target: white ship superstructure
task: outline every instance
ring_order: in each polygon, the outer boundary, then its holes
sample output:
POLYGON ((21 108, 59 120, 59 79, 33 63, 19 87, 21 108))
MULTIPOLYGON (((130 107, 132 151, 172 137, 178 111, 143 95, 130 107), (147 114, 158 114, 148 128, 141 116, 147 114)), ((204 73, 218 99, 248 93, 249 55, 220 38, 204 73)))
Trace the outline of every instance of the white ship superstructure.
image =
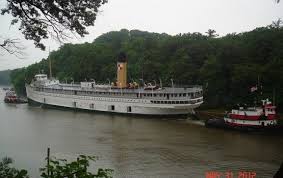
POLYGON ((41 74, 35 76, 35 80, 31 84, 27 84, 26 87, 27 96, 30 101, 36 102, 45 105, 57 106, 76 109, 121 113, 152 115, 180 115, 194 113, 194 109, 200 106, 203 102, 203 94, 201 86, 183 87, 167 87, 155 86, 141 87, 136 84, 127 84, 127 69, 126 71, 127 62, 124 55, 118 59, 117 68, 117 81, 114 86, 110 84, 106 85, 97 85, 95 81, 87 82, 82 82, 79 84, 65 84, 61 83, 57 80, 47 78, 47 75, 41 74))

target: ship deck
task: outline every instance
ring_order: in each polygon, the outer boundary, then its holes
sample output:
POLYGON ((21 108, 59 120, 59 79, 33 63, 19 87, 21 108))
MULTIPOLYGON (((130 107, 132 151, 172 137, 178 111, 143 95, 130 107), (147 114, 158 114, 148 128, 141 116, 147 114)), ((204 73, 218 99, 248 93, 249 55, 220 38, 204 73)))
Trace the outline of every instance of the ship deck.
POLYGON ((55 85, 46 86, 43 88, 48 89, 60 90, 73 91, 82 91, 99 92, 118 93, 118 92, 129 93, 135 93, 133 94, 140 93, 155 93, 172 94, 191 93, 195 93, 203 91, 201 86, 197 86, 177 87, 165 87, 157 89, 152 89, 138 88, 134 89, 122 88, 117 88, 111 87, 108 85, 97 85, 96 87, 90 88, 82 88, 81 85, 77 84, 57 84, 55 85))

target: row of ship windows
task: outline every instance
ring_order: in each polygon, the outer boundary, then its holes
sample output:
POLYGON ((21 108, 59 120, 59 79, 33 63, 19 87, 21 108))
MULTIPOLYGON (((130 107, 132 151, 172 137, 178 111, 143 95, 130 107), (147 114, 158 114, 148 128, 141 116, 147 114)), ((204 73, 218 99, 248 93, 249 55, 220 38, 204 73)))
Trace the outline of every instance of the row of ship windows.
MULTIPOLYGON (((154 104, 192 104, 202 101, 202 99, 196 99, 198 100, 184 101, 173 101, 175 100, 169 101, 157 101, 151 100, 150 102, 154 104)), ((138 102, 147 103, 147 100, 143 100, 129 99, 119 99, 113 98, 115 99, 111 98, 95 98, 94 100, 104 101, 117 102, 138 102)), ((89 97, 83 96, 78 97, 81 99, 86 99, 89 97)), ((61 95, 57 95, 58 97, 61 95)))
MULTIPOLYGON (((112 98, 96 98, 98 97, 91 99, 93 100, 103 101, 114 102, 134 102, 147 103, 147 100, 142 100, 138 99, 140 100, 134 99, 128 99, 112 98)), ((63 97, 59 94, 54 95, 49 94, 46 94, 46 96, 61 97, 63 97)), ((81 99, 89 99, 89 97, 85 96, 79 96, 76 98, 81 99)))
POLYGON ((192 104, 197 103, 202 101, 202 99, 197 99, 199 100, 185 101, 151 101, 151 103, 158 104, 192 104))
MULTIPOLYGON (((177 101, 171 100, 168 101, 164 100, 166 101, 162 101, 156 100, 158 101, 152 100, 150 101, 151 103, 156 104, 192 104, 197 103, 202 101, 202 99, 196 99, 198 100, 182 101, 177 101)), ((138 102, 147 103, 147 100, 143 100, 129 99, 117 99, 113 98, 115 99, 110 98, 106 99, 108 98, 95 98, 95 100, 113 102, 138 102)), ((78 98, 82 99, 87 99, 87 97, 85 96, 82 96, 78 98)), ((57 95, 58 97, 60 96, 58 95, 57 95)))
POLYGON ((101 92, 83 91, 68 90, 54 89, 46 89, 38 88, 35 90, 40 91, 48 92, 52 92, 56 91, 56 93, 65 94, 83 95, 85 94, 94 95, 106 95, 119 96, 123 95, 124 96, 126 95, 131 96, 135 96, 135 94, 137 98, 144 97, 183 97, 201 97, 202 95, 202 91, 197 92, 193 93, 131 93, 113 92, 101 92))
MULTIPOLYGON (((115 111, 115 105, 109 105, 108 108, 109 111, 115 111)), ((93 103, 91 104, 89 104, 89 108, 92 109, 96 108, 95 107, 95 104, 93 103)), ((131 106, 127 106, 127 112, 132 112, 132 107, 131 106)), ((77 107, 77 102, 73 102, 73 107, 77 107)))

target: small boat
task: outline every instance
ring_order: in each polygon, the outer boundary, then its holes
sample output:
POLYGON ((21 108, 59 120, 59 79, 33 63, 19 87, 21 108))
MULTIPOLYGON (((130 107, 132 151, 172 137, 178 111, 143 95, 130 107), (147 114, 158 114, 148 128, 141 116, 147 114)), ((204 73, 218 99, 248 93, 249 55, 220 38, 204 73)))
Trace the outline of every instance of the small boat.
POLYGON ((2 90, 5 91, 11 90, 11 89, 7 87, 3 87, 2 90))
POLYGON ((23 103, 27 103, 27 100, 24 99, 17 96, 17 93, 16 95, 15 91, 10 90, 8 91, 7 91, 5 96, 4 98, 4 102, 7 103, 14 103, 18 104, 23 103))
POLYGON ((267 98, 266 100, 262 100, 262 105, 257 107, 255 105, 254 107, 238 106, 238 108, 234 108, 231 112, 226 113, 224 117, 222 118, 214 118, 208 119, 205 123, 206 127, 213 127, 230 129, 245 130, 249 131, 254 130, 276 130, 280 128, 280 126, 278 123, 278 119, 276 116, 276 106, 274 106, 267 98))

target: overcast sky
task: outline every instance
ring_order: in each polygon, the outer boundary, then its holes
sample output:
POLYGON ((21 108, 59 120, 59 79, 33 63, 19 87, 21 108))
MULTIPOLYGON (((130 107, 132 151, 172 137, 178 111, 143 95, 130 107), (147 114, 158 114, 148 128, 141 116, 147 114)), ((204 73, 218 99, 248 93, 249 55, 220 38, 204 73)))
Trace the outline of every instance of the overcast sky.
MULTIPOLYGON (((275 3, 275 0, 173 0, 108 0, 109 2, 101 8, 94 27, 89 28, 90 34, 84 38, 76 39, 72 39, 71 42, 75 43, 92 42, 97 36, 110 31, 116 31, 125 28, 130 30, 135 29, 153 32, 163 33, 164 32, 173 35, 180 33, 195 32, 205 33, 209 29, 213 29, 222 36, 228 33, 249 31, 258 27, 267 26, 279 18, 283 18, 283 2, 275 3)), ((47 58, 48 52, 33 47, 33 42, 24 40, 23 36, 16 26, 10 26, 11 16, 0 16, 1 27, 0 25, 0 37, 21 38, 23 45, 27 48, 23 51, 27 54, 24 59, 19 59, 12 55, 8 55, 4 51, 0 49, 0 70, 9 69, 13 69, 26 66, 39 61, 43 58, 47 58)), ((52 50, 58 49, 59 44, 52 40, 47 40, 44 44, 52 50)), ((0 0, 0 7, 2 8, 6 2, 5 0, 0 0)))

